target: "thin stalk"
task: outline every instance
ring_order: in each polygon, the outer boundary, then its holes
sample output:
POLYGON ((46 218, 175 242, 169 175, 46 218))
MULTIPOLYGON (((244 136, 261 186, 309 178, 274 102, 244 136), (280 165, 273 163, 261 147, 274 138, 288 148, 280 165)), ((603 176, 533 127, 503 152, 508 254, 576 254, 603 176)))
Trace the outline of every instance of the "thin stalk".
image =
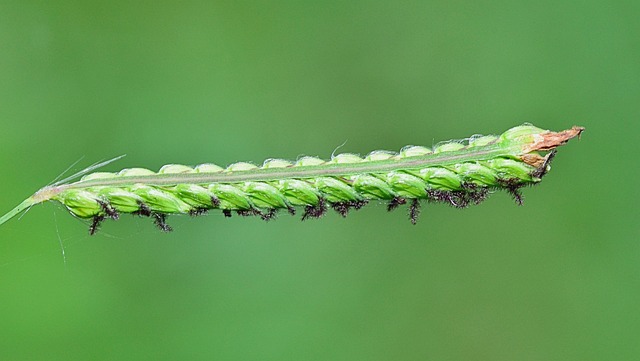
POLYGON ((32 206, 38 203, 40 203, 33 198, 34 197, 30 197, 26 199, 21 203, 10 211, 1 217, 0 218, 0 225, 1 225, 9 220, 23 211, 27 210, 32 206))
POLYGON ((329 176, 349 175, 367 173, 380 173, 401 170, 412 170, 419 169, 434 165, 445 166, 452 164, 480 160, 485 160, 501 156, 514 155, 513 149, 522 147, 518 146, 506 148, 493 146, 489 146, 477 149, 410 157, 397 160, 386 160, 357 163, 327 164, 308 166, 298 166, 287 168, 259 168, 250 170, 221 173, 200 173, 160 174, 145 176, 132 176, 110 179, 96 179, 81 181, 58 187, 61 191, 67 189, 82 188, 102 186, 113 186, 137 183, 151 185, 172 185, 184 183, 197 184, 220 183, 233 183, 249 181, 269 181, 281 179, 296 178, 300 179, 329 176))

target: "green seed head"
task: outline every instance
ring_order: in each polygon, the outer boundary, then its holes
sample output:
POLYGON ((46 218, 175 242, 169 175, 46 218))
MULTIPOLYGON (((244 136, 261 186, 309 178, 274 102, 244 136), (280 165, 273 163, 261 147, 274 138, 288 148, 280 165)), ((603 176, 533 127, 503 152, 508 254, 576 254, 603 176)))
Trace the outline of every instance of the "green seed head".
POLYGON ((128 168, 116 173, 96 172, 86 175, 74 183, 59 183, 45 187, 0 218, 0 225, 32 205, 52 200, 62 203, 74 216, 94 219, 89 231, 93 234, 102 220, 106 218, 117 219, 120 212, 152 217, 162 230, 170 230, 165 221, 167 214, 188 214, 197 215, 210 209, 221 209, 227 217, 233 211, 243 215, 257 215, 266 220, 271 219, 277 209, 286 209, 292 214, 295 207, 304 207, 303 219, 321 217, 329 205, 345 217, 350 208, 359 208, 371 200, 387 200, 390 211, 401 204, 409 204, 412 223, 417 217, 419 201, 443 202, 459 208, 482 201, 491 189, 505 189, 521 202, 518 188, 539 182, 550 168, 549 163, 557 147, 580 134, 584 128, 576 127, 560 132, 547 131, 531 125, 522 125, 510 129, 498 136, 473 136, 463 141, 452 141, 438 144, 433 150, 420 146, 407 146, 397 153, 386 151, 375 151, 363 156, 349 153, 334 155, 329 161, 314 157, 302 157, 295 162, 279 159, 268 159, 259 167, 249 162, 237 162, 224 168, 208 162, 194 167, 178 164, 167 164, 157 172, 142 168, 128 168))

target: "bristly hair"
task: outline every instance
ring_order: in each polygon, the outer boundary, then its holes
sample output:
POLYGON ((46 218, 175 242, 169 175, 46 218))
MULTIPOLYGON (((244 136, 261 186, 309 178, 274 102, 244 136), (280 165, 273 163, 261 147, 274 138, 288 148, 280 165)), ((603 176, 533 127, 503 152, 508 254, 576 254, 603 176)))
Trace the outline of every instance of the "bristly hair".
POLYGON ((166 222, 166 216, 165 214, 157 213, 151 213, 154 218, 154 222, 157 227, 162 231, 167 232, 169 232, 173 230, 166 222))
POLYGON ((409 214, 410 220, 413 225, 417 225, 417 219, 419 215, 420 211, 420 207, 419 200, 417 199, 412 199, 411 204, 409 210, 409 214))
POLYGON ((405 198, 400 197, 396 196, 388 203, 387 207, 387 211, 392 211, 399 207, 400 205, 404 205, 407 202, 405 198))
POLYGON ((321 196, 318 200, 318 204, 305 206, 305 211, 302 217, 303 221, 310 218, 320 218, 326 214, 327 208, 326 201, 321 196))

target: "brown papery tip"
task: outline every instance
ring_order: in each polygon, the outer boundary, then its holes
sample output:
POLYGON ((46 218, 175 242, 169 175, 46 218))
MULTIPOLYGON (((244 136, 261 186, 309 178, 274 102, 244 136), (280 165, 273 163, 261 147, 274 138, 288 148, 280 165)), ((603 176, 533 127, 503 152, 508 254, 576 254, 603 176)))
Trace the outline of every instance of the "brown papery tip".
POLYGON ((542 151, 552 150, 559 146, 566 144, 569 140, 580 136, 585 129, 584 127, 574 126, 570 129, 558 132, 549 131, 535 135, 533 144, 527 146, 524 150, 525 152, 542 151))

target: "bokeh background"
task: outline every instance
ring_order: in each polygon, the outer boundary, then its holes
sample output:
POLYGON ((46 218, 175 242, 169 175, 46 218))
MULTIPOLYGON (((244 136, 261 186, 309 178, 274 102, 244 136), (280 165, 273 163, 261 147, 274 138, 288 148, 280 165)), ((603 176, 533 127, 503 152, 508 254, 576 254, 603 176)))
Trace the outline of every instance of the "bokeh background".
POLYGON ((105 223, 98 235, 89 237, 86 225, 53 203, 33 208, 28 215, 0 227, 0 360, 628 360, 640 358, 640 226, 638 222, 638 137, 640 113, 639 1, 407 1, 293 1, 129 2, 0 0, 0 211, 7 211, 83 156, 75 171, 102 159, 128 154, 106 170, 137 166, 158 169, 162 164, 249 161, 259 164, 268 157, 295 159, 301 155, 330 156, 334 149, 364 154, 375 149, 397 150, 407 144, 431 145, 442 140, 495 133, 526 122, 557 131, 577 124, 588 128, 581 139, 561 149, 550 173, 540 185, 525 190, 525 205, 519 208, 506 194, 496 194, 483 204, 463 211, 440 205, 427 205, 417 226, 409 224, 405 210, 387 213, 383 205, 372 205, 343 219, 334 213, 314 222, 282 215, 274 222, 238 218, 226 219, 216 212, 203 218, 171 217, 175 232, 163 235, 148 220, 131 217, 105 223))

